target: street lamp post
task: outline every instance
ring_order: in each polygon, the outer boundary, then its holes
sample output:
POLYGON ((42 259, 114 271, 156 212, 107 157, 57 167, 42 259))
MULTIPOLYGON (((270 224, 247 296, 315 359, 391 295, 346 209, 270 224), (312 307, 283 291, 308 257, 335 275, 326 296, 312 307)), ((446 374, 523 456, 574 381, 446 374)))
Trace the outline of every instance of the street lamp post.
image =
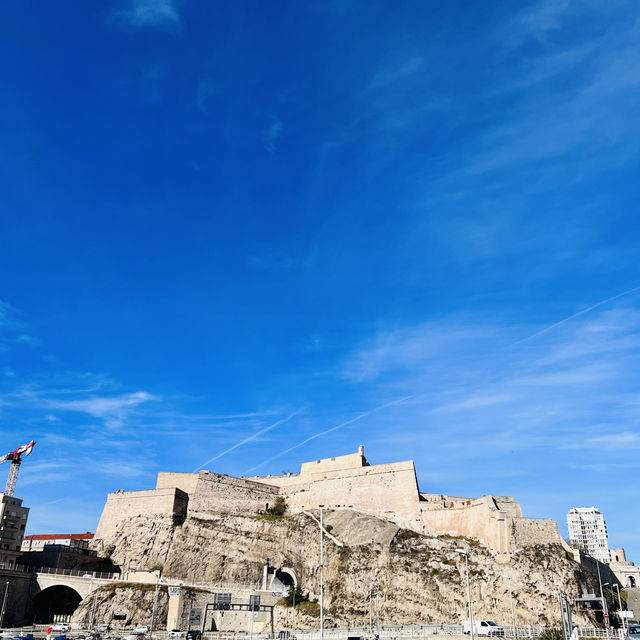
POLYGON ((167 582, 161 577, 161 573, 160 571, 156 584, 152 613, 152 618, 151 622, 150 635, 152 638, 155 628, 156 617, 157 609, 157 605, 159 593, 160 585, 167 582))
POLYGON ((597 559, 596 562, 598 576, 600 591, 600 596, 603 607, 603 612, 605 624, 606 635, 608 640, 610 639, 608 606, 603 594, 603 586, 601 578, 600 567, 600 563, 597 559))
MULTIPOLYGON (((619 607, 619 614, 621 615, 622 608, 622 604, 619 586, 617 582, 612 586, 615 587, 617 591, 619 607)), ((626 627, 625 618, 621 617, 622 624, 623 628, 623 633, 626 637, 626 627)))
POLYGON ((515 640, 518 640, 518 633, 516 625, 514 603, 512 586, 511 581, 511 577, 503 574, 503 578, 509 581, 510 605, 511 605, 512 621, 514 632, 514 636, 515 640))
POLYGON ((9 581, 6 581, 5 593, 3 598, 2 609, 0 613, 0 628, 2 628, 4 622, 4 618, 6 609, 6 605, 8 596, 9 581))
POLYGON ((92 630, 94 625, 95 610, 96 602, 97 598, 95 593, 93 593, 93 576, 90 583, 90 591, 92 595, 92 601, 90 613, 89 626, 89 630, 92 630))
POLYGON ((320 640, 324 640, 324 596, 324 584, 323 580, 324 566, 324 537, 323 514, 323 509, 324 505, 319 505, 320 513, 320 591, 320 640))
POLYGON ((472 611, 472 607, 470 585, 469 573, 468 560, 468 552, 463 549, 456 549, 456 553, 457 552, 465 556, 465 561, 466 584, 467 596, 467 600, 469 617, 470 627, 470 632, 471 640, 474 640, 474 628, 472 611))

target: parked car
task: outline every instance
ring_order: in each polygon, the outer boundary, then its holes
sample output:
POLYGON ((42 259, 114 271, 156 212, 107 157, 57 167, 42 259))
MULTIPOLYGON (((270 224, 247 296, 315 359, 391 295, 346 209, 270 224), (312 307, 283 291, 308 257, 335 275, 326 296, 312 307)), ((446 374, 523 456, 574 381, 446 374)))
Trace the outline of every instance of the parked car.
POLYGON ((185 636, 185 632, 177 629, 174 629, 169 632, 169 637, 172 638, 181 638, 185 636))
MULTIPOLYGON (((504 636, 504 628, 493 621, 489 620, 474 620, 473 623, 474 635, 481 636, 504 636)), ((470 622, 468 620, 463 623, 463 634, 470 634, 471 628, 470 622)))
POLYGON ((106 624, 100 624, 102 625, 97 625, 95 630, 99 633, 105 633, 110 631, 110 625, 106 624))
POLYGON ((201 631, 197 630, 188 630, 186 634, 185 640, 201 640, 202 636, 202 635, 201 631))
POLYGON ((628 634, 629 640, 640 640, 640 625, 638 624, 633 624, 629 626, 628 634))
POLYGON ((140 625, 136 627, 135 627, 132 632, 134 634, 145 634, 149 632, 149 626, 147 625, 140 625))
POLYGON ((71 625, 67 623, 55 623, 51 628, 53 632, 67 632, 71 630, 71 625))

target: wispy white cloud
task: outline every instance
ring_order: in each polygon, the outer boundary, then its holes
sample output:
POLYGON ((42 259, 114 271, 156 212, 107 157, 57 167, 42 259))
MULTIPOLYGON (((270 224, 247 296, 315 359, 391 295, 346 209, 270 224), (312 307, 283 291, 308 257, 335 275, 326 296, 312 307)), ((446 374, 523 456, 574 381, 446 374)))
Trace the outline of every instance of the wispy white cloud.
POLYGON ((213 83, 207 78, 203 78, 198 83, 196 94, 196 106, 204 113, 209 113, 209 101, 217 92, 217 90, 213 83))
POLYGON ((588 445, 600 446, 608 450, 623 450, 636 449, 640 448, 640 432, 632 431, 623 431, 619 432, 605 434, 588 439, 588 445))
POLYGON ((263 135, 265 146, 268 152, 275 152, 278 147, 279 140, 282 134, 283 126, 282 122, 279 120, 270 125, 264 132, 263 135))
POLYGON ((373 408, 354 417, 322 431, 315 433, 294 445, 270 457, 244 472, 244 475, 247 475, 253 471, 301 447, 311 441, 329 434, 361 420, 364 418, 388 408, 410 400, 414 396, 408 396, 396 399, 373 408))
POLYGON ((181 18, 178 8, 178 0, 130 0, 130 4, 129 8, 116 11, 116 17, 126 22, 135 28, 156 27, 175 28, 181 26, 181 18))
MULTIPOLYGON (((23 315, 20 311, 5 301, 0 300, 0 351, 7 351, 16 346, 24 345, 31 347, 36 347, 40 345, 40 341, 28 332, 29 328, 28 323, 24 320, 23 315)), ((11 371, 7 367, 4 371, 11 371)))
POLYGON ((272 424, 244 438, 230 447, 204 462, 194 469, 193 473, 195 473, 207 465, 215 461, 247 443, 255 440, 264 434, 289 421, 297 414, 294 412, 284 418, 279 420, 272 424))
POLYGON ((73 411, 85 413, 94 417, 104 419, 106 425, 110 428, 119 428, 124 422, 129 412, 142 404, 159 399, 148 392, 138 391, 117 396, 92 396, 87 398, 72 400, 60 400, 50 399, 45 402, 48 407, 62 411, 73 411))

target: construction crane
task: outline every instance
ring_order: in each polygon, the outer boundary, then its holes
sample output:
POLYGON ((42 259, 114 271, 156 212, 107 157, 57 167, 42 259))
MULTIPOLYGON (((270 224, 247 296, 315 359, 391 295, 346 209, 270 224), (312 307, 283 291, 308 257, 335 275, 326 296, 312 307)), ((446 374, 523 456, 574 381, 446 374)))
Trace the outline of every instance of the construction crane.
POLYGON ((4 492, 5 496, 13 496, 23 455, 28 456, 31 452, 36 443, 34 439, 27 444, 23 445, 1 457, 0 458, 0 463, 9 460, 11 465, 4 492))

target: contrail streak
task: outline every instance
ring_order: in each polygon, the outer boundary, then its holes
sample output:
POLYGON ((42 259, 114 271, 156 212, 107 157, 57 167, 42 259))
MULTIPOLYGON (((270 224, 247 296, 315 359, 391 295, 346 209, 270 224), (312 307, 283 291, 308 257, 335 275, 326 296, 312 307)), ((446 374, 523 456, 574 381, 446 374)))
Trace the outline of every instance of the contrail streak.
POLYGON ((635 287, 633 288, 611 297, 598 302, 591 306, 575 313, 530 335, 502 348, 502 350, 510 349, 515 346, 533 339, 573 319, 589 312, 612 301, 640 290, 640 287, 635 287))
POLYGON ((263 461, 259 464, 247 470, 243 475, 245 476, 256 469, 294 450, 315 439, 353 423, 367 416, 386 408, 400 403, 415 397, 416 393, 381 405, 363 413, 353 418, 309 437, 297 444, 263 461))
POLYGON ((286 422, 295 416, 299 412, 294 412, 288 416, 247 437, 229 448, 203 463, 194 469, 193 473, 196 473, 205 466, 229 453, 230 452, 246 443, 251 441, 263 434, 286 422))

